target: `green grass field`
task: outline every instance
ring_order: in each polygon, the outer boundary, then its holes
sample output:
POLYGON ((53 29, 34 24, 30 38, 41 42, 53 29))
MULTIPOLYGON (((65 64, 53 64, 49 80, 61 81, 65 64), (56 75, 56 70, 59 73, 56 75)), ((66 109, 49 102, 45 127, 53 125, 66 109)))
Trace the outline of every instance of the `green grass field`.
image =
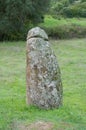
MULTIPOLYGON (((33 106, 27 106, 26 103, 26 73, 25 75, 26 69, 25 71, 26 63, 26 47, 25 49, 26 43, 24 42, 1 42, 0 45, 0 130, 18 130, 18 125, 22 125, 27 126, 31 123, 35 122, 40 121, 50 122, 53 123, 53 130, 86 130, 86 39, 75 39, 71 40, 62 40, 54 41, 56 40, 51 40, 51 46, 55 53, 58 59, 58 60, 62 75, 63 88, 64 90, 63 105, 60 109, 46 110, 42 110, 37 108, 33 106)), ((25 130, 27 129, 22 129, 25 130)))
POLYGON ((56 19, 49 15, 45 16, 44 22, 38 25, 45 30, 47 32, 48 36, 49 36, 55 39, 55 38, 58 39, 65 39, 80 38, 86 38, 86 19, 84 18, 60 18, 56 19))
POLYGON ((55 27, 65 25, 69 25, 73 24, 86 27, 86 19, 84 18, 64 18, 56 19, 49 15, 46 15, 44 21, 45 22, 39 25, 46 27, 52 27, 50 26, 55 27))

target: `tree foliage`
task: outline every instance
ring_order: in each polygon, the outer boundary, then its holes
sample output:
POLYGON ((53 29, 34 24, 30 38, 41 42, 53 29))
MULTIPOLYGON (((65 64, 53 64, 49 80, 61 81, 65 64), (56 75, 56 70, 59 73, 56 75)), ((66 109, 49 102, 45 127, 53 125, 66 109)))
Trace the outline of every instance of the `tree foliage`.
POLYGON ((84 0, 61 0, 55 1, 57 0, 52 0, 51 3, 51 7, 50 11, 52 15, 54 15, 58 17, 58 16, 71 17, 82 17, 86 18, 86 1, 84 0))
POLYGON ((42 21, 43 19, 43 15, 46 13, 49 6, 49 4, 50 0, 21 0, 0 0, 0 40, 14 40, 23 39, 25 36, 27 31, 30 26, 30 25, 35 24, 42 21))

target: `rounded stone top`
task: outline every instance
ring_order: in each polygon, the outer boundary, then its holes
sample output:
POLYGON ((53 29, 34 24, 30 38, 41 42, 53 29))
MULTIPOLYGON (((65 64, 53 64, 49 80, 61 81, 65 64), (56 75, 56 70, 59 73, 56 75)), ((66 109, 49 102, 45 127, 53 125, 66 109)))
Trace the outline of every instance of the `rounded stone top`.
POLYGON ((34 27, 36 28, 32 28, 28 33, 27 38, 28 39, 36 37, 43 38, 44 40, 48 40, 48 36, 44 30, 39 27, 34 27))

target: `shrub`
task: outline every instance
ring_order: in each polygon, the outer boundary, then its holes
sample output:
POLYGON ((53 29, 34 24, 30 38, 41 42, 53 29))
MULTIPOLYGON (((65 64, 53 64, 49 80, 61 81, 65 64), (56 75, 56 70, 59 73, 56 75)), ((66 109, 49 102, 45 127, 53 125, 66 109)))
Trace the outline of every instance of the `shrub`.
POLYGON ((58 1, 52 4, 51 5, 50 12, 52 16, 55 15, 58 17, 58 15, 59 15, 70 18, 75 17, 82 17, 86 18, 86 0, 80 0, 82 1, 77 0, 79 1, 75 0, 61 0, 63 1, 58 1))
POLYGON ((71 24, 69 25, 64 25, 60 26, 50 27, 41 26, 47 33, 49 37, 55 38, 58 39, 66 39, 78 37, 76 38, 82 38, 86 37, 86 27, 80 26, 75 24, 71 24))

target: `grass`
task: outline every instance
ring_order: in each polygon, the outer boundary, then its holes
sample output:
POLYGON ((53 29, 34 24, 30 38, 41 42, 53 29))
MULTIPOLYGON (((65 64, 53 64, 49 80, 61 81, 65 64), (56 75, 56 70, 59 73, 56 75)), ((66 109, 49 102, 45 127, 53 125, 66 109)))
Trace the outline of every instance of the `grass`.
POLYGON ((69 18, 71 19, 67 18, 64 18, 56 19, 50 16, 45 16, 44 23, 39 24, 40 27, 44 29, 47 33, 49 37, 51 37, 55 39, 64 39, 79 38, 85 38, 86 36, 86 19, 84 18, 69 18))
POLYGON ((64 92, 64 100, 63 105, 60 109, 46 110, 42 110, 36 107, 32 106, 27 106, 26 103, 26 82, 25 69, 26 65, 25 42, 1 42, 0 45, 0 130, 13 130, 11 129, 17 130, 17 128, 15 128, 15 124, 23 124, 27 125, 33 122, 40 121, 38 120, 49 122, 53 122, 54 126, 53 130, 86 130, 86 39, 75 39, 71 40, 62 40, 54 41, 56 40, 51 40, 51 46, 55 52, 56 55, 58 59, 61 70, 64 92))
POLYGON ((69 25, 73 24, 81 26, 86 27, 86 19, 84 18, 64 18, 56 19, 49 15, 46 15, 44 21, 44 23, 40 24, 41 26, 48 27, 48 28, 52 26, 53 27, 55 27, 65 25, 69 25))

